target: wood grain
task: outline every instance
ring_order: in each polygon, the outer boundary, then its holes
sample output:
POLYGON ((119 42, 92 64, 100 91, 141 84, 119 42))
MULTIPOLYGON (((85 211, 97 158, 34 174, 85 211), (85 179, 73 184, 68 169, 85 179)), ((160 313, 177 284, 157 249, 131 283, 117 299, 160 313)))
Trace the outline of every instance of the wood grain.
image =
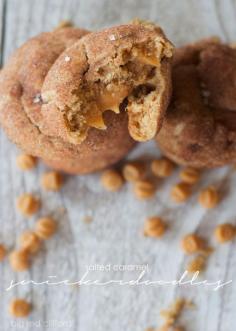
MULTIPOLYGON (((30 331, 47 330, 100 331, 110 330, 114 331, 127 330, 143 331, 149 326, 160 326, 159 310, 166 306, 177 297, 185 296, 195 301, 196 309, 185 314, 182 319, 188 331, 236 331, 235 309, 236 305, 236 287, 235 282, 218 291, 202 286, 120 286, 116 285, 102 286, 83 286, 79 288, 72 286, 19 286, 9 291, 5 290, 12 280, 32 279, 36 281, 45 281, 50 276, 56 276, 58 280, 78 280, 84 274, 87 265, 100 264, 149 264, 150 273, 145 277, 154 280, 171 280, 178 279, 184 271, 188 259, 184 256, 179 247, 180 239, 184 234, 195 231, 209 239, 213 246, 212 231, 217 224, 227 221, 235 222, 236 174, 232 169, 225 168, 205 173, 187 205, 179 206, 172 203, 169 199, 169 192, 172 184, 178 181, 178 169, 170 179, 159 183, 159 188, 154 199, 148 202, 139 202, 132 196, 132 188, 127 185, 121 192, 113 194, 104 192, 100 185, 99 174, 79 177, 66 177, 66 183, 61 192, 52 194, 42 191, 39 184, 40 176, 46 169, 41 163, 35 171, 26 174, 19 171, 14 161, 18 152, 1 130, 0 137, 0 218, 1 225, 0 240, 11 249, 17 244, 17 238, 24 229, 32 228, 38 216, 53 214, 59 222, 59 232, 57 236, 46 243, 43 250, 36 258, 30 271, 22 274, 16 274, 11 271, 7 261, 0 265, 1 330, 7 331, 22 329, 30 331), (38 215, 26 220, 15 210, 15 198, 23 192, 35 192, 42 200, 43 207, 38 215), (224 194, 222 202, 219 207, 209 212, 204 211, 197 205, 197 192, 208 183, 215 183, 224 194), (154 214, 161 215, 168 221, 170 229, 164 239, 159 241, 143 237, 141 233, 144 219, 154 214), (34 304, 34 310, 29 319, 22 322, 10 318, 7 311, 9 300, 16 296, 27 297, 34 304), (84 224, 83 218, 90 215, 93 220, 90 224, 84 224)), ((78 25, 92 30, 126 22, 135 17, 153 20, 162 26, 171 40, 177 45, 211 35, 218 35, 227 41, 236 41, 236 0, 196 0, 122 0, 118 2, 111 0, 21 0, 0 0, 0 37, 1 60, 5 62, 12 52, 30 37, 40 32, 52 29, 63 19, 71 19, 78 25)), ((201 277, 210 281, 223 280, 235 280, 236 269, 235 244, 231 243, 218 248, 209 260, 207 272, 201 277)), ((92 272, 89 279, 109 280, 114 279, 135 279, 139 273, 113 272, 92 272)), ((139 146, 130 156, 146 155, 157 156, 159 152, 153 142, 139 146)))

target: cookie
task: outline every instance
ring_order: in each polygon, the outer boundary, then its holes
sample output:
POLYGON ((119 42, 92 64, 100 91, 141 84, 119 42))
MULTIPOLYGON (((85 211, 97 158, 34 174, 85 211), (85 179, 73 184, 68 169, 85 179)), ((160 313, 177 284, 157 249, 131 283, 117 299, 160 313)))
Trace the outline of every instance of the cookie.
POLYGON ((10 139, 27 153, 41 158, 48 164, 58 169, 71 173, 89 173, 103 168, 122 159, 135 144, 135 140, 147 140, 152 138, 160 127, 168 102, 171 89, 170 76, 170 67, 172 51, 172 46, 166 38, 160 28, 143 24, 130 24, 92 33, 84 30, 73 28, 56 29, 52 32, 43 33, 27 42, 17 50, 0 74, 0 122, 10 139))
POLYGON ((236 162, 236 54, 236 50, 228 45, 222 43, 216 38, 210 38, 177 49, 173 61, 173 69, 172 73, 173 81, 173 96, 161 129, 157 136, 157 142, 164 154, 177 163, 194 167, 212 168, 236 162))

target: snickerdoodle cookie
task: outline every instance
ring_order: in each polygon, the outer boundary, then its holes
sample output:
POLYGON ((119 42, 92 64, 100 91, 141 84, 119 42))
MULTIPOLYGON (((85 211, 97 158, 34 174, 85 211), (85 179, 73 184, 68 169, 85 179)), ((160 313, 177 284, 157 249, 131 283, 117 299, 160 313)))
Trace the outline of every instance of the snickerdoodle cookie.
POLYGON ((211 38, 177 49, 173 61, 173 93, 172 100, 168 109, 166 115, 162 128, 157 136, 158 143, 164 154, 173 160, 178 163, 195 167, 206 167, 210 168, 236 162, 236 50, 228 45, 222 43, 216 38, 211 38))
POLYGON ((40 157, 47 163, 56 168, 73 173, 88 173, 105 167, 121 159, 135 144, 134 140, 145 141, 153 138, 160 128, 171 91, 170 72, 172 52, 172 46, 159 27, 146 23, 134 22, 130 24, 111 28, 98 32, 89 33, 83 30, 72 28, 57 29, 52 32, 41 34, 25 43, 21 48, 17 50, 0 74, 0 121, 11 140, 20 146, 26 153, 40 157))

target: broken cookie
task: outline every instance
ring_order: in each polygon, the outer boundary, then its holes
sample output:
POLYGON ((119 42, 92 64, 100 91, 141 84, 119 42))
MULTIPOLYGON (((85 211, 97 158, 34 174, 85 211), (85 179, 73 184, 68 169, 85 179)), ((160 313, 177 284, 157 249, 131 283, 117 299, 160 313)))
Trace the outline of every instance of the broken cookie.
POLYGON ((136 141, 145 141, 154 137, 160 128, 169 99, 171 90, 170 73, 171 68, 172 46, 165 36, 160 28, 148 23, 134 22, 130 24, 111 28, 98 32, 89 33, 84 30, 68 27, 41 34, 25 43, 21 48, 17 50, 9 62, 1 72, 0 77, 0 122, 11 140, 28 154, 40 157, 48 164, 54 168, 59 169, 72 173, 88 173, 108 166, 122 159, 134 145, 136 141))
POLYGON ((127 111, 128 115, 128 129, 132 138, 138 141, 146 141, 152 139, 160 128, 166 107, 168 103, 170 92, 170 59, 172 55, 172 46, 165 38, 160 28, 153 25, 146 25, 141 23, 118 26, 101 31, 88 34, 63 52, 49 71, 42 87, 42 97, 43 101, 42 110, 43 121, 40 127, 45 134, 60 137, 64 140, 76 145, 86 140, 90 128, 95 128, 99 130, 106 130, 109 125, 103 117, 104 113, 109 110, 117 114, 127 111))

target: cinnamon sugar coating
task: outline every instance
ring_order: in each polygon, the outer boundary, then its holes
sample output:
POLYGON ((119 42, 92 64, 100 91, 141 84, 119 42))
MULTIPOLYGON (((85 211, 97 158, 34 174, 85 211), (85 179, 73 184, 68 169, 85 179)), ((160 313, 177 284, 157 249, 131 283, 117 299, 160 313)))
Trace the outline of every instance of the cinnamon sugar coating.
POLYGON ((152 25, 138 24, 135 23, 111 28, 99 32, 89 33, 85 30, 68 27, 41 34, 31 39, 16 51, 8 63, 0 73, 0 122, 10 139, 28 154, 39 157, 52 167, 72 173, 89 173, 106 167, 122 159, 135 144, 135 140, 147 140, 152 138, 160 128, 169 99, 171 89, 170 76, 170 66, 172 51, 172 45, 165 37, 161 29, 152 25))
POLYGON ((173 95, 171 103, 169 107, 161 130, 157 136, 158 143, 163 152, 171 159, 180 164, 201 168, 202 167, 211 168, 227 164, 236 162, 236 95, 235 90, 236 68, 236 50, 214 38, 210 39, 201 41, 177 49, 174 57, 173 74, 173 95))

